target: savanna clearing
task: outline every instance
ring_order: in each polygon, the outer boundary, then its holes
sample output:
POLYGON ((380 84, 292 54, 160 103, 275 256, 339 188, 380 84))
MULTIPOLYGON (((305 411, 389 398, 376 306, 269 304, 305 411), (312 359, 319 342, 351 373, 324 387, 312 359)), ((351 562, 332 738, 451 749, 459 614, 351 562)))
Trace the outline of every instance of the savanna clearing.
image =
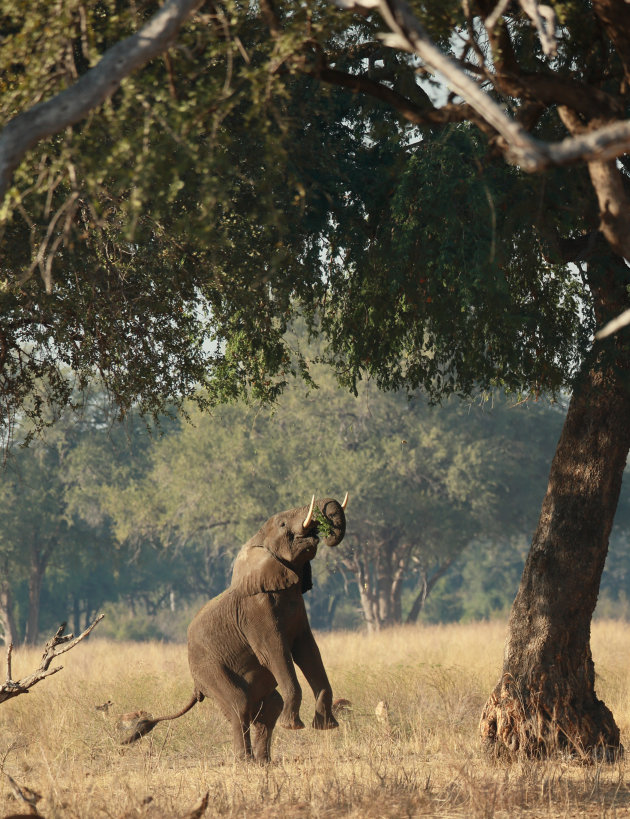
MULTIPOLYGON (((121 746, 116 716, 142 707, 155 715, 173 712, 192 693, 184 645, 152 643, 120 643, 94 638, 60 658, 64 670, 0 707, 0 764, 3 773, 43 795, 38 808, 43 817, 185 817, 208 791, 207 816, 247 817, 518 816, 630 816, 630 762, 584 766, 568 759, 507 765, 488 761, 482 756, 476 734, 481 709, 499 674, 505 631, 503 622, 460 625, 403 627, 371 635, 346 631, 317 635, 335 696, 351 700, 352 708, 341 715, 337 731, 275 731, 271 766, 233 762, 229 726, 209 699, 175 723, 165 723, 134 746, 121 746), (110 700, 114 703, 107 714, 94 707, 110 700)), ((592 647, 598 676, 597 692, 614 711, 625 747, 630 747, 630 627, 622 622, 600 621, 593 625, 592 647)), ((0 776, 0 815, 25 812, 13 795, 7 776, 0 776)), ((23 649, 13 655, 14 678, 37 666, 41 651, 23 649)), ((302 718, 309 725, 315 704, 303 678, 302 718)))

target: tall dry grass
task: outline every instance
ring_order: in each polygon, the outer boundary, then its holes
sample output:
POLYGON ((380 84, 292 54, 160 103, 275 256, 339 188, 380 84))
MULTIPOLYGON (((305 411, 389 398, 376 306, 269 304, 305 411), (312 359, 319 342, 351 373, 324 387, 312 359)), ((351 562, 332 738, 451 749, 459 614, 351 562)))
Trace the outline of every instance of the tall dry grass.
MULTIPOLYGON (((212 702, 206 701, 175 723, 164 723, 135 746, 121 746, 115 715, 142 707, 155 714, 175 711, 192 693, 184 645, 120 644, 94 638, 63 657, 64 670, 23 695, 0 706, 0 765, 18 782, 41 792, 40 812, 46 817, 183 817, 206 791, 211 795, 207 816, 246 817, 403 817, 420 816, 491 817, 630 816, 630 785, 626 762, 585 767, 567 759, 506 765, 491 763, 481 755, 476 735, 480 711, 499 673, 505 629, 502 623, 397 628, 375 635, 343 632, 322 635, 318 638, 335 694, 353 702, 338 731, 275 731, 272 764, 264 767, 233 761, 229 728, 212 702), (385 699, 389 718, 378 720, 374 707, 385 699), (106 718, 94 708, 109 699, 115 704, 106 718)), ((593 628, 593 653, 599 674, 597 691, 612 708, 630 747, 630 632, 623 623, 599 622, 593 628)), ((39 652, 20 650, 14 657, 14 678, 31 670, 39 661, 39 652)), ((12 796, 7 778, 0 775, 0 817, 22 808, 12 796)), ((307 723, 314 709, 306 682, 302 716, 307 723)))

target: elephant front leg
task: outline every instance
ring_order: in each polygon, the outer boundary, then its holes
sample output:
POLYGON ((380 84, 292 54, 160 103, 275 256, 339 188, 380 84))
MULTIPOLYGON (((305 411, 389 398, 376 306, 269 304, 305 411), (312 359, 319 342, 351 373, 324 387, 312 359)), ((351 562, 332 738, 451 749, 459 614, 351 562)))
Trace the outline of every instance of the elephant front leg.
POLYGON ((292 730, 303 729, 305 726, 300 717, 300 709, 302 697, 302 692, 299 684, 292 663, 290 673, 284 681, 278 680, 279 687, 281 692, 284 703, 278 722, 281 727, 292 730))
POLYGON ((305 728, 305 726, 299 714, 299 701, 297 705, 286 705, 281 714, 278 723, 281 727, 291 730, 297 730, 305 728))
POLYGON ((332 713, 332 691, 319 650, 309 626, 295 643, 293 649, 293 657, 309 683, 315 697, 316 703, 312 727, 316 729, 330 729, 338 727, 338 723, 332 713))
POLYGON ((324 688, 317 694, 315 712, 312 724, 312 728, 323 730, 337 728, 338 723, 332 712, 332 692, 330 688, 324 688))
POLYGON ((301 729, 305 727, 299 716, 302 694, 291 653, 291 644, 287 638, 286 631, 292 619, 300 614, 299 609, 296 616, 296 600, 284 594, 277 595, 257 595, 256 619, 247 632, 247 638, 260 666, 273 676, 273 681, 269 679, 269 691, 277 686, 283 700, 284 704, 278 720, 279 725, 288 729, 301 729))
POLYGON ((284 649, 281 655, 273 658, 270 663, 270 668, 277 682, 284 704, 277 723, 284 728, 294 730, 301 729, 305 727, 300 717, 300 709, 302 697, 302 691, 297 678, 294 665, 288 650, 284 649))

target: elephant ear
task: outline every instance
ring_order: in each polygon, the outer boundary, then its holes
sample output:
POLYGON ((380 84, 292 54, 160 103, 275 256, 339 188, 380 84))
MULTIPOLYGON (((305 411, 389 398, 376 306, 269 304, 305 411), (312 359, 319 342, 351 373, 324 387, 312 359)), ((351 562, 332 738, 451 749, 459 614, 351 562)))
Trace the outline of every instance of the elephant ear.
POLYGON ((231 586, 245 596, 249 596, 264 592, 271 592, 283 590, 301 582, 298 575, 292 570, 286 566, 271 553, 262 547, 254 547, 247 550, 241 551, 235 560, 231 586))

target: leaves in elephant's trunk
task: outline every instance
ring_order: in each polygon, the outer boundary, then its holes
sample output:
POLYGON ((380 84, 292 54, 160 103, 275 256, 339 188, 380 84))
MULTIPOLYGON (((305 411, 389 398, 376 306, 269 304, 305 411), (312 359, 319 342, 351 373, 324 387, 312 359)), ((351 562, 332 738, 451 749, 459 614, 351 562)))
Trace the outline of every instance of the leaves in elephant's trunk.
POLYGON ((335 533, 334 525, 322 512, 319 508, 315 508, 313 512, 313 518, 317 524, 317 531, 319 536, 326 538, 335 533))

